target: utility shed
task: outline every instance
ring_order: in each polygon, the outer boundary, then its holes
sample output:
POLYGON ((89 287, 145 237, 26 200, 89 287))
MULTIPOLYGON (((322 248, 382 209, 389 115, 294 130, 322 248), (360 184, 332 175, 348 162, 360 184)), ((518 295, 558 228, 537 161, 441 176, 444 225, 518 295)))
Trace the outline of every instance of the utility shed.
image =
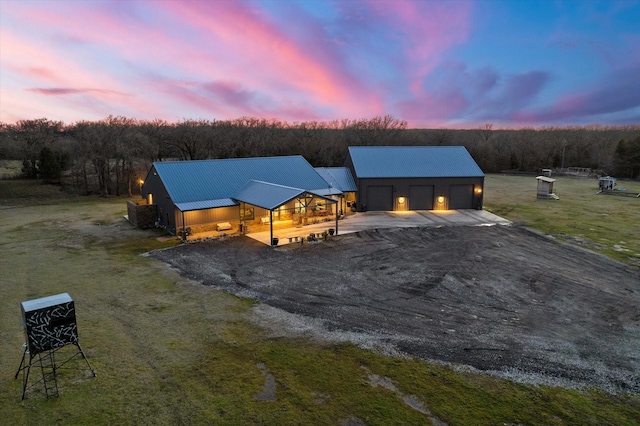
POLYGON ((540 176, 536 177, 538 182, 537 189, 537 199, 559 199, 555 193, 553 193, 553 183, 557 180, 544 176, 540 176))
POLYGON ((357 211, 445 210, 452 209, 482 209, 484 174, 464 146, 379 146, 371 147, 359 146, 349 148, 345 166, 350 169, 355 179, 357 190, 357 211))
POLYGON ((617 179, 609 176, 604 176, 606 177, 600 177, 599 180, 599 188, 601 191, 612 190, 616 188, 617 183, 617 179))

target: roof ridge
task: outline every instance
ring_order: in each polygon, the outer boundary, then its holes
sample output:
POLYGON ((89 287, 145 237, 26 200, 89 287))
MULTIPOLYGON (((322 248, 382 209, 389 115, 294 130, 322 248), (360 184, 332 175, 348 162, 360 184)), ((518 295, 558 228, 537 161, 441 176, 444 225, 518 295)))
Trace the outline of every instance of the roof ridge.
POLYGON ((293 158, 300 157, 305 158, 301 155, 298 154, 294 155, 269 156, 257 157, 245 157, 223 158, 208 159, 188 160, 178 160, 158 161, 154 161, 153 164, 170 164, 201 163, 209 162, 232 161, 238 161, 255 160, 276 159, 293 158))
POLYGON ((301 190, 306 191, 304 188, 294 187, 274 183, 270 182, 257 180, 253 179, 249 179, 243 186, 243 187, 252 182, 254 182, 264 184, 271 186, 279 187, 288 189, 301 190))

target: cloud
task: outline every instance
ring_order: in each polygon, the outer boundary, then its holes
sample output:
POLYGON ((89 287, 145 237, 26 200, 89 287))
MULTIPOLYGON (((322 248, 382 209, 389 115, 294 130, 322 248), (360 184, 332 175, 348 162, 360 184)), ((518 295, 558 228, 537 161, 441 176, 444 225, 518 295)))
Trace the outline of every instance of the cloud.
POLYGON ((255 98, 255 93, 244 89, 242 87, 239 83, 230 81, 213 81, 201 85, 205 92, 214 98, 226 103, 228 105, 240 110, 253 109, 251 105, 255 98))
POLYGON ((550 74, 542 71, 529 71, 527 72, 510 76, 504 79, 505 83, 494 96, 491 96, 487 101, 476 106, 476 110, 481 118, 490 118, 503 119, 510 116, 516 111, 531 104, 543 88, 550 78, 550 74))
MULTIPOLYGON (((640 62, 639 37, 630 25, 611 38, 574 26, 576 20, 550 26, 552 33, 537 32, 541 39, 526 45, 534 49, 526 61, 517 55, 482 32, 502 28, 492 17, 519 17, 508 4, 497 15, 492 5, 468 1, 354 0, 340 2, 182 1, 37 2, 0 2, 3 18, 0 30, 2 86, 1 119, 45 111, 79 119, 93 119, 105 114, 168 119, 195 117, 230 119, 245 116, 301 121, 367 117, 390 114, 409 121, 410 126, 437 126, 481 122, 534 124, 576 122, 638 116, 638 66, 609 70, 609 63, 640 62), (575 66, 584 68, 583 78, 574 78, 575 66), (496 61, 477 51, 497 53, 496 61), (586 88, 578 87, 585 81, 598 82, 586 88), (500 53, 509 56, 500 66, 500 53)), ((622 12, 609 8, 607 30, 613 30, 622 12)))
POLYGON ((426 117, 445 123, 454 123, 465 120, 471 123, 489 121, 505 122, 523 108, 532 105, 551 78, 549 73, 541 71, 531 71, 510 75, 502 75, 498 70, 489 66, 473 69, 458 61, 449 61, 436 68, 424 82, 424 93, 401 101, 397 105, 400 116, 404 117, 412 123, 418 125, 426 117))
MULTIPOLYGON (((15 32, 9 32, 4 27, 0 33, 0 47, 2 51, 2 82, 12 86, 11 97, 20 98, 13 101, 13 105, 20 105, 18 109, 9 112, 6 99, 2 101, 1 120, 5 120, 6 114, 27 118, 37 110, 50 111, 46 115, 53 119, 101 118, 108 114, 129 115, 139 115, 138 111, 154 111, 153 105, 145 103, 128 91, 123 81, 119 80, 104 67, 87 67, 86 59, 71 53, 67 46, 49 38, 39 39, 36 34, 15 32), (43 97, 61 100, 56 103, 49 101, 43 101, 43 97)), ((35 21, 43 12, 39 10, 33 13, 35 21)), ((53 13, 48 15, 55 23, 57 16, 53 13)))
POLYGON ((27 91, 44 95, 49 96, 61 96, 83 94, 100 94, 124 96, 130 96, 124 93, 108 90, 99 89, 83 88, 34 88, 26 89, 27 91))
MULTIPOLYGON (((296 9, 294 2, 279 15, 270 12, 266 4, 245 2, 169 2, 115 3, 76 3, 72 15, 64 6, 44 2, 37 9, 13 3, 7 10, 20 21, 29 22, 37 31, 20 39, 33 51, 19 56, 14 63, 34 81, 25 82, 25 92, 51 97, 77 95, 94 96, 112 105, 115 114, 125 111, 160 112, 169 108, 182 110, 184 114, 247 114, 295 115, 299 120, 305 111, 312 118, 363 117, 388 113, 396 93, 408 91, 406 80, 417 87, 422 75, 429 70, 451 43, 464 38, 464 31, 451 35, 450 28, 458 28, 467 16, 436 4, 427 6, 410 2, 386 3, 388 11, 381 9, 379 2, 351 2, 338 4, 343 10, 328 21, 296 9), (397 48, 389 61, 385 60, 385 49, 393 44, 397 48), (127 99, 105 98, 115 93, 130 93, 127 99), (187 80, 195 85, 191 88, 171 84, 187 80), (382 43, 373 42, 372 34, 382 43), (398 72, 406 75, 398 79, 398 72)), ((169 115, 181 113, 170 110, 169 115)))
POLYGON ((640 64, 620 69, 612 70, 589 89, 582 91, 575 91, 564 94, 549 107, 520 111, 513 114, 512 118, 517 121, 533 123, 540 122, 562 123, 577 122, 581 124, 598 121, 602 117, 612 114, 629 115, 628 124, 637 124, 637 120, 640 115, 640 64))
MULTIPOLYGON (((266 93, 277 101, 284 102, 297 99, 310 99, 322 109, 335 111, 336 116, 363 106, 362 97, 371 105, 376 103, 375 94, 367 92, 365 87, 345 69, 340 55, 327 40, 327 34, 309 17, 302 17, 308 24, 307 37, 294 38, 270 19, 239 2, 205 3, 172 2, 172 12, 198 29, 202 37, 216 45, 222 60, 235 65, 233 69, 221 74, 233 75, 236 80, 241 80, 244 86, 255 92, 266 93)), ((212 57, 206 50, 203 54, 205 62, 212 57)), ((211 75, 208 77, 218 80, 223 75, 211 75)), ((219 63, 216 68, 226 68, 225 63, 219 63)))

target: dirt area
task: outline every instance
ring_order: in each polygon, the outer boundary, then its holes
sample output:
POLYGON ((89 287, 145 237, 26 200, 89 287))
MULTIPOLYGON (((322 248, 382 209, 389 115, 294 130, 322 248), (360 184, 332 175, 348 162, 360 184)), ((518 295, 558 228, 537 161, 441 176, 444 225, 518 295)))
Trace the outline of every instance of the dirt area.
POLYGON ((517 226, 455 226, 457 227, 384 229, 357 232, 316 243, 269 248, 247 237, 235 237, 198 244, 188 244, 150 254, 179 269, 186 275, 209 285, 263 302, 255 310, 263 326, 283 335, 328 337, 340 335, 362 346, 473 368, 524 382, 566 386, 596 386, 611 392, 640 392, 640 270, 628 267, 582 248, 562 243, 517 226))

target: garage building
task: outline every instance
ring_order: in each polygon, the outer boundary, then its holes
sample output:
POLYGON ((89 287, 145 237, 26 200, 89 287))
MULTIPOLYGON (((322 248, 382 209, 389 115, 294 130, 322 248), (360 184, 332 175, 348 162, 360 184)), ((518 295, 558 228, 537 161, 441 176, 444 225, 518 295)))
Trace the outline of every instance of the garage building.
POLYGON ((352 172, 357 188, 357 211, 395 211, 420 210, 482 209, 484 174, 464 146, 358 146, 349 148, 345 166, 352 172))

